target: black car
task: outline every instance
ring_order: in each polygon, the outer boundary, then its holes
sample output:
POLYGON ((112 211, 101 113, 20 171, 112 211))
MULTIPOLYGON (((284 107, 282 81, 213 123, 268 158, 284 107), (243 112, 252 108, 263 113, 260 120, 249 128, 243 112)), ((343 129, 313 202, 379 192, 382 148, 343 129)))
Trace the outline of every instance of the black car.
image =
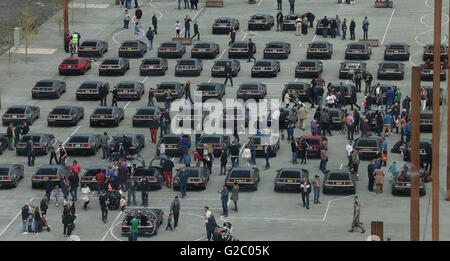
POLYGON ((359 150, 358 154, 360 159, 365 159, 370 160, 375 159, 379 157, 381 151, 380 150, 382 142, 380 138, 374 137, 362 137, 356 139, 353 148, 359 150))
POLYGON ((107 166, 89 166, 89 167, 85 169, 84 173, 80 176, 80 186, 84 188, 84 184, 87 184, 91 191, 97 191, 97 184, 96 175, 101 172, 103 172, 106 176, 107 172, 107 166))
POLYGON ((226 76, 225 71, 225 67, 227 62, 229 62, 232 69, 232 76, 235 77, 237 76, 239 71, 240 71, 240 63, 238 60, 232 59, 218 59, 220 60, 216 60, 211 68, 211 76, 214 77, 224 77, 226 76))
POLYGON ((277 75, 280 71, 281 70, 279 61, 271 59, 258 59, 260 60, 256 60, 252 67, 251 72, 251 77, 256 77, 267 76, 276 77, 277 75))
POLYGON ((175 66, 175 76, 200 76, 203 69, 203 65, 202 61, 196 58, 183 58, 179 60, 178 60, 175 66))
POLYGON ((248 30, 259 30, 257 29, 266 30, 271 30, 271 27, 274 26, 274 18, 272 15, 266 14, 256 14, 251 16, 248 22, 248 30))
MULTIPOLYGON (((420 152, 419 150, 420 158, 420 162, 421 164, 426 161, 427 155, 427 150, 431 151, 432 145, 432 140, 430 139, 420 139, 420 146, 419 144, 420 152)), ((403 160, 408 162, 411 161, 411 156, 410 158, 411 150, 411 145, 409 141, 408 144, 407 142, 403 151, 403 160)))
MULTIPOLYGON (((249 46, 249 42, 247 41, 237 41, 233 43, 232 43, 228 49, 228 58, 248 58, 249 46)), ((255 47, 253 49, 253 53, 256 53, 256 44, 255 47)))
POLYGON ((305 169, 297 168, 284 168, 277 170, 277 174, 275 178, 274 185, 274 191, 278 192, 282 190, 292 190, 299 191, 300 189, 300 184, 303 180, 304 177, 309 178, 309 171, 305 169))
MULTIPOLYGON (((209 180, 209 172, 207 168, 199 167, 186 167, 185 169, 188 174, 188 177, 186 185, 186 189, 198 189, 205 190, 207 184, 209 180)), ((174 190, 179 190, 180 188, 179 176, 181 172, 181 169, 179 169, 176 174, 174 178, 173 187, 174 190)))
POLYGON ((223 83, 213 82, 206 82, 198 85, 197 86, 197 90, 198 92, 202 92, 202 102, 203 102, 209 99, 215 99, 222 100, 222 99, 225 94, 225 86, 223 83))
POLYGON ((200 138, 196 146, 196 150, 201 154, 199 155, 203 155, 203 150, 206 149, 210 149, 210 147, 213 151, 214 156, 220 156, 222 152, 221 151, 222 149, 226 151, 227 152, 231 142, 230 141, 230 137, 225 135, 219 134, 205 134, 200 137, 200 138))
POLYGON ((331 129, 342 129, 343 127, 342 119, 344 115, 343 111, 337 108, 329 108, 327 109, 331 118, 331 129))
POLYGON ((263 52, 264 54, 263 58, 266 59, 288 59, 291 52, 291 44, 283 41, 274 41, 266 44, 266 45, 263 52))
POLYGON ((64 178, 69 176, 70 174, 69 168, 65 166, 59 165, 41 165, 36 169, 32 175, 31 180, 31 184, 32 188, 44 187, 46 182, 50 182, 49 181, 53 183, 52 187, 55 185, 60 184, 60 183, 64 178))
POLYGON ((162 42, 159 47, 157 57, 162 58, 181 58, 186 51, 185 46, 183 45, 179 42, 162 42))
POLYGON ((149 184, 149 188, 151 189, 155 189, 159 190, 162 189, 164 181, 164 177, 162 169, 160 167, 150 166, 138 166, 133 172, 134 179, 135 179, 137 183, 137 187, 136 190, 142 190, 142 184, 144 177, 146 178, 149 184))
POLYGON ((243 82, 239 87, 237 91, 237 99, 242 99, 245 101, 249 99, 256 99, 254 100, 264 99, 264 98, 267 93, 267 86, 264 84, 260 82, 243 82))
POLYGON ((168 70, 168 63, 166 59, 160 58, 146 58, 148 59, 143 59, 141 64, 140 67, 140 76, 146 76, 161 75, 165 75, 167 70, 168 70))
POLYGON ((133 127, 140 126, 145 127, 149 127, 150 125, 153 121, 159 121, 161 117, 162 113, 162 109, 158 107, 144 106, 139 108, 138 108, 133 116, 132 121, 132 125, 133 127))
MULTIPOLYGON (((301 144, 304 140, 308 145, 307 152, 307 157, 310 158, 320 158, 320 148, 323 141, 322 136, 313 136, 305 135, 298 138, 298 144, 301 144)), ((303 150, 302 146, 298 146, 298 150, 300 154, 303 150)))
POLYGON ((239 31, 239 23, 238 19, 227 17, 220 17, 214 21, 214 23, 212 26, 212 34, 228 34, 231 30, 232 27, 235 27, 237 31, 238 29, 239 31))
POLYGON ((4 153, 3 152, 7 149, 9 144, 9 140, 6 134, 7 133, 0 133, 0 155, 4 153))
MULTIPOLYGON (((380 90, 383 100, 383 104, 386 104, 386 93, 389 89, 394 90, 395 86, 396 85, 390 84, 380 84, 380 90)), ((371 104, 376 104, 377 97, 376 95, 376 91, 377 85, 373 85, 371 90, 369 98, 371 104)))
POLYGON ((352 79, 354 74, 354 72, 356 69, 361 70, 362 75, 365 75, 366 73, 366 63, 365 63, 361 61, 344 61, 346 62, 342 62, 339 71, 339 79, 352 79))
POLYGON ((234 167, 228 172, 226 177, 225 180, 225 184, 230 191, 233 186, 235 182, 236 183, 238 184, 240 188, 252 188, 255 192, 257 189, 257 187, 260 180, 260 172, 258 168, 254 167, 234 167))
POLYGON ((3 114, 2 119, 3 126, 7 126, 8 125, 12 122, 14 125, 21 124, 26 121, 28 125, 32 125, 32 123, 40 117, 40 107, 38 106, 22 105, 14 105, 12 106, 7 108, 6 112, 3 114))
MULTIPOLYGON (((323 22, 322 24, 323 19, 319 19, 317 20, 316 29, 316 35, 323 35, 323 22)), ((329 22, 327 33, 327 35, 331 35, 331 29, 330 31, 329 27, 332 21, 336 21, 336 19, 334 18, 328 18, 327 16, 328 24, 329 22)))
POLYGON ((366 60, 370 59, 371 54, 372 50, 368 43, 352 42, 347 45, 345 52, 345 58, 346 60, 351 59, 357 59, 366 60))
POLYGON ((285 86, 282 92, 282 96, 281 99, 284 99, 284 97, 287 91, 291 96, 293 96, 298 95, 301 101, 307 101, 309 100, 309 96, 307 94, 307 89, 309 88, 310 84, 306 82, 288 82, 285 86))
MULTIPOLYGON (((100 86, 104 83, 101 81, 85 81, 80 85, 76 91, 76 100, 99 100, 100 98, 99 90, 100 86)), ((105 86, 108 92, 109 92, 110 87, 109 83, 105 82, 105 86)))
POLYGON ((161 137, 157 146, 157 155, 160 155, 160 146, 163 141, 165 142, 165 155, 168 156, 180 156, 181 154, 181 150, 182 146, 181 141, 182 143, 182 138, 185 137, 190 141, 190 137, 189 135, 175 134, 165 134, 162 138, 161 137))
POLYGON ((127 139, 128 144, 130 144, 129 150, 129 154, 138 154, 145 146, 145 138, 144 134, 125 133, 122 133, 112 136, 113 140, 114 138, 120 143, 121 143, 125 140, 124 139, 125 134, 127 139))
POLYGON ((313 78, 319 77, 319 76, 323 71, 323 64, 321 61, 317 60, 302 60, 297 63, 297 65, 295 69, 295 77, 298 78, 308 78, 315 77, 313 78))
POLYGON ((16 148, 16 155, 26 156, 26 144, 29 140, 31 136, 32 137, 34 145, 34 150, 36 155, 45 155, 47 154, 50 147, 50 139, 55 136, 53 134, 35 133, 34 133, 29 133, 25 135, 19 140, 19 142, 16 148))
POLYGON ((108 75, 124 75, 126 71, 130 70, 129 60, 126 58, 105 58, 99 67, 99 76, 108 75))
POLYGON ((356 183, 353 176, 349 170, 343 169, 341 170, 329 170, 325 175, 323 182, 323 193, 326 194, 338 192, 346 192, 352 194, 356 194, 356 183))
POLYGON ((420 114, 420 131, 432 131, 433 125, 433 113, 431 110, 427 110, 423 111, 421 109, 420 114))
POLYGON ((377 79, 396 79, 403 80, 404 78, 404 71, 405 71, 403 63, 392 61, 388 61, 390 62, 385 62, 379 63, 378 73, 377 75, 377 79))
MULTIPOLYGON (((426 81, 433 81, 434 73, 433 74, 434 69, 432 61, 431 64, 427 66, 426 64, 421 64, 420 67, 420 76, 421 80, 426 81)), ((440 81, 445 81, 446 79, 446 70, 442 64, 440 67, 440 81)))
POLYGON ((159 228, 163 222, 164 215, 164 211, 161 209, 155 209, 151 208, 139 209, 127 208, 125 211, 126 216, 124 218, 122 222, 122 234, 127 235, 131 233, 131 221, 135 216, 139 220, 138 227, 138 236, 143 236, 156 235, 159 228))
POLYGON ((84 107, 76 106, 56 106, 56 107, 52 109, 49 113, 47 118, 47 122, 48 126, 56 126, 67 125, 76 126, 84 117, 84 107))
POLYGON ((409 60, 410 54, 410 49, 408 44, 404 43, 389 43, 386 47, 384 53, 384 60, 409 60))
POLYGON ((354 87, 354 85, 348 84, 347 84, 340 82, 339 84, 335 83, 331 84, 330 86, 333 91, 333 88, 336 92, 339 91, 344 95, 345 99, 345 104, 350 104, 351 102, 351 94, 354 87))
POLYGON ((309 44, 308 43, 307 52, 307 59, 331 59, 333 52, 333 46, 331 43, 324 41, 315 41, 309 44))
POLYGON ((191 50, 191 58, 206 58, 213 59, 218 55, 220 51, 220 45, 210 41, 202 41, 204 42, 199 42, 195 43, 195 44, 191 50))
POLYGON ((108 50, 108 43, 104 41, 100 40, 87 40, 82 42, 80 46, 78 47, 78 51, 77 53, 78 57, 102 57, 108 50))
MULTIPOLYGON (((409 170, 408 169, 407 179, 403 181, 399 181, 398 176, 393 177, 392 181, 391 186, 392 195, 411 195, 411 178, 409 170)), ((423 178, 421 176, 419 179, 419 194, 420 196, 424 196, 426 194, 426 190, 423 178)))
MULTIPOLYGON (((428 45, 424 46, 423 57, 423 61, 429 60, 433 61, 434 57, 434 45, 432 44, 426 44, 428 45)), ((441 52, 441 61, 443 61, 446 59, 448 59, 448 46, 441 44, 441 48, 440 46, 441 52)))
POLYGON ((277 137, 268 135, 254 135, 249 138, 249 142, 248 144, 250 147, 250 141, 253 140, 256 147, 255 149, 256 153, 256 156, 263 156, 265 155, 264 151, 264 147, 266 144, 272 146, 272 151, 270 155, 270 157, 276 157, 278 151, 280 147, 280 139, 277 135, 277 137))
POLYGON ((290 13, 286 15, 285 15, 283 20, 282 29, 284 31, 296 31, 296 27, 295 20, 296 22, 297 18, 303 16, 300 14, 294 13, 290 13))
POLYGON ((38 82, 37 82, 31 91, 32 95, 32 99, 45 98, 53 97, 54 98, 59 98, 62 94, 66 92, 66 83, 62 81, 56 80, 42 80, 38 82))
POLYGON ((205 111, 200 107, 195 106, 191 106, 183 107, 183 106, 179 108, 179 111, 175 119, 178 124, 177 125, 177 126, 182 127, 190 127, 191 129, 195 129, 196 125, 197 124, 202 123, 202 126, 205 121, 206 117, 209 115, 209 111, 205 111))
POLYGON ((229 128, 234 129, 235 127, 242 126, 248 127, 249 123, 249 108, 247 107, 240 107, 234 106, 236 107, 227 107, 223 109, 223 111, 222 116, 221 114, 223 124, 223 128, 229 128))
POLYGON ((116 87, 117 87, 117 96, 118 100, 140 100, 145 91, 145 87, 143 83, 136 81, 122 81, 124 82, 119 82, 116 87))
POLYGON ((119 54, 118 52, 119 57, 125 57, 129 58, 142 57, 147 53, 147 44, 139 40, 128 40, 124 42, 120 46, 119 50, 119 54))
POLYGON ((279 112, 279 120, 278 118, 279 124, 279 129, 288 129, 288 127, 289 119, 296 123, 298 119, 298 111, 290 107, 279 107, 269 112, 268 118, 267 121, 268 127, 271 127, 272 123, 272 112, 275 112, 277 109, 279 112))
POLYGON ((101 146, 100 141, 100 137, 102 137, 98 134, 94 134, 90 133, 88 134, 76 133, 71 136, 65 146, 66 151, 68 155, 95 155, 97 151, 101 146))
POLYGON ((184 93, 184 83, 174 82, 162 82, 156 85, 156 89, 154 95, 156 97, 157 101, 165 101, 166 99, 167 93, 169 92, 173 100, 175 100, 183 97, 184 93))
POLYGON ((0 186, 3 187, 8 186, 13 187, 17 187, 18 184, 20 180, 24 178, 24 166, 21 164, 0 164, 0 186))
POLYGON ((124 119, 124 109, 120 107, 114 106, 101 106, 96 108, 93 112, 90 117, 90 126, 92 127, 101 125, 118 126, 119 126, 120 121, 124 119))

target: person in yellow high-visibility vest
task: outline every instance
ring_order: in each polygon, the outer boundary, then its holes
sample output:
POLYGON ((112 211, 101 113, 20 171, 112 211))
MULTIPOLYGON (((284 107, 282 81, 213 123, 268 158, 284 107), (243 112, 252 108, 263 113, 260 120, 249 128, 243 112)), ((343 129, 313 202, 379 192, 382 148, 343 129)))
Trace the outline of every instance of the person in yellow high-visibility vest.
POLYGON ((80 33, 79 35, 77 28, 71 36, 71 41, 72 43, 77 45, 77 47, 79 47, 80 37, 81 39, 80 33))

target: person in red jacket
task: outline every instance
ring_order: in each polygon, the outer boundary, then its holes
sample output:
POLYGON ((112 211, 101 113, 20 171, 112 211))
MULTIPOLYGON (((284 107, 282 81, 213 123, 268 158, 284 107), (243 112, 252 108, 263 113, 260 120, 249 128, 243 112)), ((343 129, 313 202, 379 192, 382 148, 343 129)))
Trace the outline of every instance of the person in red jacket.
POLYGON ((13 123, 10 123, 7 129, 8 146, 9 151, 10 150, 13 150, 13 140, 14 136, 13 127, 13 123))
POLYGON ((64 35, 64 49, 66 53, 69 53, 69 48, 71 40, 71 36, 69 31, 67 31, 64 35))
POLYGON ((76 160, 74 160, 72 166, 71 164, 70 170, 71 174, 73 172, 77 174, 77 175, 81 172, 81 168, 80 164, 78 164, 76 160))
MULTIPOLYGON (((100 170, 96 175, 97 187, 99 197, 100 195, 101 189, 101 185, 102 181, 105 176, 105 173, 104 172, 100 170)), ((108 170, 110 170, 110 167, 108 167, 108 170)))

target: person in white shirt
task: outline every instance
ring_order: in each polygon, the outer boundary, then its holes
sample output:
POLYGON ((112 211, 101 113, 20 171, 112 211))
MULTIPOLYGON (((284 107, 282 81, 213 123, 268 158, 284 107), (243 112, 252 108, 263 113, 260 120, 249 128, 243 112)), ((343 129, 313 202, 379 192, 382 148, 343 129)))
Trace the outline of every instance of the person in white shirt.
POLYGON ((301 35, 301 31, 302 19, 301 20, 300 16, 296 19, 295 23, 296 27, 296 36, 297 36, 301 35))
POLYGON ((376 96, 378 97, 379 94, 381 94, 381 87, 379 83, 378 83, 376 87, 376 96))
POLYGON ((242 157, 246 163, 246 167, 250 167, 250 165, 251 151, 248 144, 246 144, 244 150, 242 154, 242 157))
POLYGON ((208 220, 211 215, 211 211, 210 211, 208 206, 205 206, 204 209, 205 213, 204 217, 205 221, 205 226, 207 234, 207 238, 209 242, 211 238, 211 233, 208 228, 208 220))
POLYGON ((165 141, 162 141, 160 145, 160 157, 163 157, 163 154, 165 157, 165 151, 166 147, 165 146, 165 141))
POLYGON ((351 154, 353 150, 353 146, 352 143, 354 143, 350 140, 346 147, 346 151, 348 159, 348 166, 349 168, 352 162, 352 159, 351 154))
POLYGON ((333 108, 335 104, 336 96, 334 94, 330 93, 326 98, 327 105, 329 108, 333 108))
POLYGON ((176 31, 176 37, 178 38, 180 37, 180 33, 181 25, 179 21, 177 19, 175 27, 176 31))

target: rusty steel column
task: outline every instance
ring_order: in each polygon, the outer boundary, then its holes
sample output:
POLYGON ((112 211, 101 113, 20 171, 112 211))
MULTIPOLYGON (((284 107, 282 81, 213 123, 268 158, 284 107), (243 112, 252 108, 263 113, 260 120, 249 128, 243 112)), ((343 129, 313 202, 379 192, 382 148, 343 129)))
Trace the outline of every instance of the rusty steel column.
POLYGON ((63 12, 64 28, 64 33, 67 33, 69 31, 68 14, 68 0, 63 0, 63 12))
POLYGON ((420 237, 420 215, 419 202, 420 170, 420 100, 420 66, 412 66, 412 77, 411 100, 411 155, 411 184, 410 197, 411 201, 410 208, 410 241, 419 241, 420 237))
POLYGON ((440 75, 441 31, 442 9, 442 0, 435 0, 434 27, 434 59, 433 66, 434 64, 433 73, 433 116, 432 121, 433 125, 432 138, 432 210, 432 241, 439 241, 439 126, 440 118, 439 120, 440 112, 439 100, 440 92, 440 75))

